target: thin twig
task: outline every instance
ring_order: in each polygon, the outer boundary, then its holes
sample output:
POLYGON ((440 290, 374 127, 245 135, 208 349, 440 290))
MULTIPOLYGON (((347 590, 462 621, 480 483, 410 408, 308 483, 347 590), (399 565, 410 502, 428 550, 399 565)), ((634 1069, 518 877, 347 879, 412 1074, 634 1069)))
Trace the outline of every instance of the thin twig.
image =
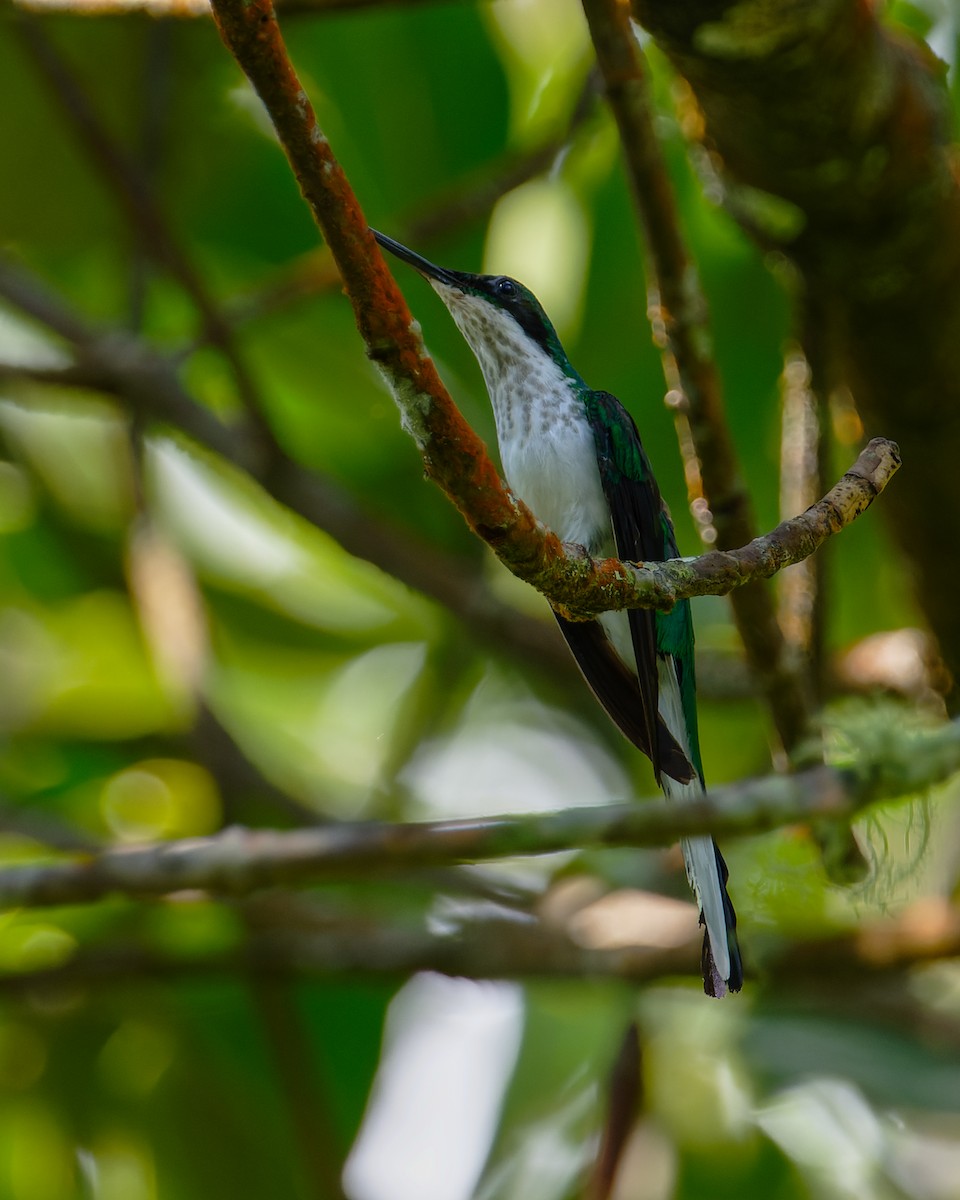
POLYGON ((644 1105, 644 1090, 641 1059, 642 1049, 637 1021, 630 1021, 615 1060, 607 1084, 607 1107, 598 1150, 584 1190, 584 1200, 611 1200, 619 1168, 629 1141, 629 1137, 642 1113, 644 1105))
MULTIPOLYGON (((171 92, 174 75, 174 31, 168 23, 153 22, 146 32, 142 68, 142 78, 138 87, 140 104, 135 161, 151 193, 155 193, 159 186, 169 144, 173 109, 171 92)), ((151 255, 140 241, 130 264, 130 329, 142 331, 152 267, 151 255)))
POLYGON ((30 807, 11 801, 6 795, 0 795, 0 832, 29 840, 51 849, 68 852, 93 853, 103 848, 100 841, 69 823, 35 807, 30 807))
MULTIPOLYGON (((803 293, 796 297, 798 340, 809 369, 809 384, 818 434, 816 442, 816 461, 811 466, 811 487, 813 495, 818 495, 824 481, 829 479, 832 471, 830 397, 838 383, 835 324, 840 320, 832 299, 803 293)), ((830 581, 830 551, 818 559, 812 575, 813 591, 809 653, 811 687, 818 704, 822 704, 827 694, 827 618, 830 581)))
MULTIPOLYGON (((811 503, 820 493, 826 477, 829 441, 826 434, 827 405, 825 395, 829 354, 823 314, 808 296, 800 306, 802 333, 801 347, 788 349, 782 378, 781 435, 781 512, 784 516, 811 503)), ((802 678, 817 708, 824 702, 825 662, 826 567, 829 551, 793 565, 778 576, 778 621, 783 634, 787 659, 798 678, 802 678)), ((827 876, 836 884, 849 885, 865 878, 870 868, 852 830, 814 824, 810 832, 818 846, 827 876)))
MULTIPOLYGON (((781 381, 780 510, 782 517, 804 509, 821 493, 820 464, 820 429, 817 399, 812 387, 811 367, 801 349, 794 347, 787 351, 781 381)), ((817 606, 819 557, 787 569, 778 578, 779 622, 795 670, 811 677, 817 606)))

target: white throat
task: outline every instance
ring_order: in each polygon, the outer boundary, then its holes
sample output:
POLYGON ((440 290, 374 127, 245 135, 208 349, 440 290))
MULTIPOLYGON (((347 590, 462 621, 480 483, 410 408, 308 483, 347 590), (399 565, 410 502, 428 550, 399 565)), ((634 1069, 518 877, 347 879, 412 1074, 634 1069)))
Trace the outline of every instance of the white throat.
POLYGON ((485 300, 433 281, 435 287, 478 360, 493 407, 502 465, 509 485, 543 523, 565 541, 577 542, 596 552, 609 545, 611 536, 609 513, 602 490, 593 435, 577 385, 545 351, 527 335, 512 315, 485 300))

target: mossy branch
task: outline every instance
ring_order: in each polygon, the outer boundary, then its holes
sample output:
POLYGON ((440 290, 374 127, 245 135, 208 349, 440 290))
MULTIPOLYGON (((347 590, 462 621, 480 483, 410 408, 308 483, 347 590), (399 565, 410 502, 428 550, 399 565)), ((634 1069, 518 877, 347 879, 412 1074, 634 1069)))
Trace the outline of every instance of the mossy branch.
POLYGON ((645 847, 669 845, 678 838, 710 832, 729 838, 809 820, 849 820, 868 804, 925 789, 960 770, 960 721, 929 730, 909 732, 893 729, 862 742, 850 767, 818 766, 791 776, 764 777, 713 791, 701 801, 680 806, 634 802, 524 815, 414 823, 356 822, 282 832, 234 827, 214 836, 115 849, 62 861, 12 866, 0 869, 0 907, 89 903, 116 894, 138 899, 195 889, 218 895, 237 896, 265 887, 333 881, 499 859, 590 847, 645 847))

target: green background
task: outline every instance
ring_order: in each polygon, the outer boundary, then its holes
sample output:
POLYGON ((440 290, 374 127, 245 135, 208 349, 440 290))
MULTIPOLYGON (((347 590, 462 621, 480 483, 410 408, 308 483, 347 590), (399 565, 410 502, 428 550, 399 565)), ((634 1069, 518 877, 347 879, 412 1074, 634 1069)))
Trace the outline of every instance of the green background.
MULTIPOLYGON (((350 1200, 567 1197, 578 1191, 602 1121, 606 1078, 629 1018, 641 1021, 645 1113, 624 1197, 957 1196, 960 1171, 959 977, 940 963, 910 977, 907 1006, 850 1011, 842 990, 766 989, 762 961, 788 941, 848 930, 955 885, 955 788, 873 813, 860 830, 874 865, 869 881, 845 892, 830 886, 810 840, 787 830, 725 846, 748 964, 761 967, 740 998, 711 1005, 691 978, 637 990, 612 981, 542 981, 528 985, 358 974, 285 983, 204 966, 242 945, 255 911, 198 897, 0 914, 0 1200, 334 1197, 344 1160, 350 1200), (167 956, 164 978, 129 973, 54 990, 16 986, 18 976, 89 951, 124 955, 134 949, 167 956)), ((49 856, 31 817, 96 843, 208 834, 229 823, 289 825, 290 813, 256 790, 225 792, 188 741, 197 698, 163 670, 128 588, 131 560, 158 575, 166 552, 186 582, 156 585, 161 607, 196 604, 204 702, 266 779, 318 818, 410 818, 530 810, 653 794, 652 772, 610 729, 574 673, 540 670, 474 638, 467 622, 343 550, 182 436, 152 430, 138 455, 121 403, 89 392, 8 381, 0 384, 0 782, 3 864, 49 856), (134 536, 149 516, 153 551, 134 536)), ((429 4, 284 19, 291 56, 371 224, 400 238, 452 188, 495 174, 504 158, 564 134, 593 59, 576 4, 429 4)), ((154 198, 219 304, 241 304, 319 240, 264 116, 209 21, 65 15, 42 22, 110 135, 145 167, 154 198)), ((515 273, 539 293, 581 375, 621 398, 636 418, 687 554, 698 551, 657 352, 646 326, 642 255, 611 118, 596 102, 552 167, 476 219, 456 221, 415 248, 448 267, 515 273)), ((335 480, 379 521, 397 523, 521 610, 550 620, 543 601, 505 575, 431 483, 358 339, 347 299, 336 287, 241 322, 238 339, 281 445, 300 463, 335 480)), ((199 324, 192 303, 170 274, 149 261, 112 188, 92 165, 9 18, 0 37, 0 239, 91 321, 134 330, 171 353, 194 346, 199 324)), ((785 269, 760 253, 703 191, 675 118, 676 81, 651 49, 659 128, 709 305, 728 413, 762 529, 778 521, 780 378, 792 333, 785 269)), ((597 886, 663 886, 685 899, 683 873, 663 855, 606 853, 484 871, 477 897, 451 896, 432 879, 370 881, 310 892, 311 919, 369 928, 474 920, 499 884, 537 891, 556 873, 597 886)), ((830 548, 827 641, 833 655, 870 634, 919 624, 908 577, 883 528, 882 503, 830 548)), ((700 707, 704 763, 711 784, 769 771, 768 719, 757 700, 706 693, 700 707)), ((491 447, 496 439, 477 365, 437 298, 410 270, 396 273, 455 401, 491 447)), ((231 375, 217 351, 201 345, 184 358, 183 377, 195 398, 230 420, 238 414, 231 375)), ((874 697, 833 699, 825 717, 835 747, 845 732, 928 718, 874 697)), ((56 338, 0 308, 0 360, 63 355, 56 338)), ((725 600, 696 602, 698 646, 731 662, 737 647, 725 600)), ((839 424, 830 435, 836 475, 859 448, 839 424)), ((925 33, 921 9, 896 11, 925 33)))

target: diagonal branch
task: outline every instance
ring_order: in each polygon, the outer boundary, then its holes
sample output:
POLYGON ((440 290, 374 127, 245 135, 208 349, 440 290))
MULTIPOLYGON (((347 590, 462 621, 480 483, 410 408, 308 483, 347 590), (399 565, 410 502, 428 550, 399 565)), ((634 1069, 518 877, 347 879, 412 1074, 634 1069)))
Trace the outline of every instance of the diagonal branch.
POLYGON ((77 860, 14 866, 0 869, 0 907, 89 903, 114 894, 141 898, 194 889, 232 897, 270 886, 325 882, 525 855, 537 855, 585 847, 662 846, 677 839, 710 832, 728 837, 761 831, 808 819, 848 820, 869 803, 926 788, 960 770, 960 722, 910 734, 895 729, 863 746, 855 768, 819 766, 795 775, 763 778, 716 790, 700 801, 673 807, 654 802, 574 808, 542 814, 404 824, 358 822, 281 832, 234 827, 211 837, 108 850, 77 860))
POLYGON ((270 0, 214 0, 215 15, 221 35, 264 103, 305 198, 339 268, 369 355, 377 362, 396 399, 404 425, 421 451, 426 472, 457 506, 469 524, 515 575, 536 587, 561 611, 577 619, 624 607, 670 607, 681 597, 707 593, 722 594, 807 556, 828 536, 862 513, 900 465, 895 445, 876 439, 836 489, 816 507, 741 550, 729 553, 714 552, 694 561, 628 569, 614 559, 598 563, 570 553, 509 490, 495 470, 483 444, 458 411, 442 383, 403 298, 378 251, 352 189, 325 136, 288 57, 270 0))

